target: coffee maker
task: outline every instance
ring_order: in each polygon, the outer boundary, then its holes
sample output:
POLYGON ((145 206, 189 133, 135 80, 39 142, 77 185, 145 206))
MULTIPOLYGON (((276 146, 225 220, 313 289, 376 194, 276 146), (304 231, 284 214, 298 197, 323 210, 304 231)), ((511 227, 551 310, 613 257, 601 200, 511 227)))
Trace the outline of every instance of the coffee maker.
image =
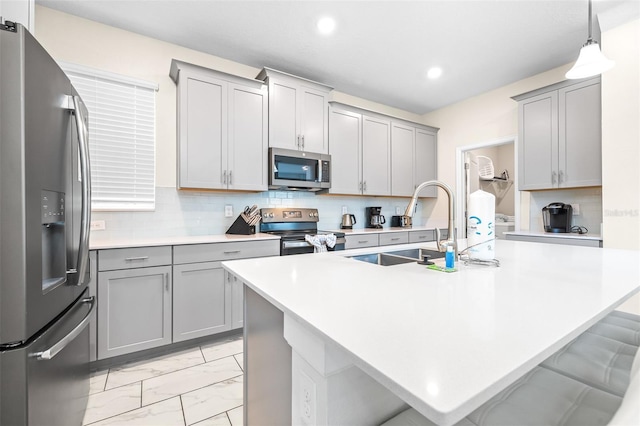
POLYGON ((570 233, 572 226, 572 205, 559 202, 555 202, 543 207, 542 211, 544 228, 544 232, 559 233, 570 233))
POLYGON ((368 228, 382 228, 382 226, 386 221, 384 216, 380 214, 381 212, 381 207, 365 207, 365 217, 366 221, 365 226, 368 228))

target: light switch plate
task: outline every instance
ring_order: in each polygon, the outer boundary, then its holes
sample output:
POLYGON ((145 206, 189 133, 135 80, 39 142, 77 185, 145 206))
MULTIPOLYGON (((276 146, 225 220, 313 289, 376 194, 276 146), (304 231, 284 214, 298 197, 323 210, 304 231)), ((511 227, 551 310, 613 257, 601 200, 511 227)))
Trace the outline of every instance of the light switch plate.
POLYGON ((400 206, 396 206, 395 208, 396 212, 396 215, 402 215, 402 208, 400 206))
POLYGON ((343 215, 348 213, 348 209, 347 206, 342 206, 342 213, 343 215))
POLYGON ((233 217, 233 206, 231 205, 225 205, 225 217, 233 217))
POLYGON ((575 217, 575 215, 580 215, 580 205, 577 203, 573 204, 571 204, 572 208, 572 213, 575 217))

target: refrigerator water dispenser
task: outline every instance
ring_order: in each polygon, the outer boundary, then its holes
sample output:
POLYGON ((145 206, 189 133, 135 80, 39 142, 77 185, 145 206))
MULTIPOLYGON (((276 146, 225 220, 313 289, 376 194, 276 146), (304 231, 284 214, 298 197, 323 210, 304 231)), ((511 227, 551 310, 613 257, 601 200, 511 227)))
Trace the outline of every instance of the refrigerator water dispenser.
POLYGON ((65 193, 43 190, 41 193, 41 213, 42 235, 42 286, 43 294, 66 282, 66 264, 65 215, 65 193))

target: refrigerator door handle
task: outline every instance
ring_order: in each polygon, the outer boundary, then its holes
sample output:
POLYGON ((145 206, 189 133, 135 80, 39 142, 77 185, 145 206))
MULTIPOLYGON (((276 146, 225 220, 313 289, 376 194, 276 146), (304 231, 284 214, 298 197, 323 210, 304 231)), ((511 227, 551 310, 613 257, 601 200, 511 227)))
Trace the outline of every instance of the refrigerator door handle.
POLYGON ((82 299, 81 303, 90 303, 90 308, 88 312, 81 322, 70 332, 55 344, 45 351, 34 353, 30 355, 38 360, 49 360, 53 358, 78 336, 88 324, 91 318, 91 315, 95 306, 95 297, 92 296, 87 298, 82 299))
POLYGON ((77 270, 78 276, 77 285, 82 285, 86 272, 88 260, 91 206, 90 208, 91 196, 91 179, 88 146, 88 130, 85 113, 86 108, 79 96, 73 96, 73 108, 78 136, 80 163, 80 168, 82 179, 82 194, 81 213, 80 240, 77 263, 77 270))

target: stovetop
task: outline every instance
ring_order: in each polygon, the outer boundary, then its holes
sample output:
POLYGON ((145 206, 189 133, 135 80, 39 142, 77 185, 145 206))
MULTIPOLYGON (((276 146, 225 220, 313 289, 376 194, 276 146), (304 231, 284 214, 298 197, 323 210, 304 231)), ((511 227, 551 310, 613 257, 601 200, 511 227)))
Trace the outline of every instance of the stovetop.
POLYGON ((265 232, 273 235, 277 235, 281 237, 281 239, 304 239, 306 235, 316 235, 333 234, 337 236, 337 237, 344 236, 344 232, 325 231, 313 229, 309 229, 305 230, 285 231, 271 231, 265 232))

